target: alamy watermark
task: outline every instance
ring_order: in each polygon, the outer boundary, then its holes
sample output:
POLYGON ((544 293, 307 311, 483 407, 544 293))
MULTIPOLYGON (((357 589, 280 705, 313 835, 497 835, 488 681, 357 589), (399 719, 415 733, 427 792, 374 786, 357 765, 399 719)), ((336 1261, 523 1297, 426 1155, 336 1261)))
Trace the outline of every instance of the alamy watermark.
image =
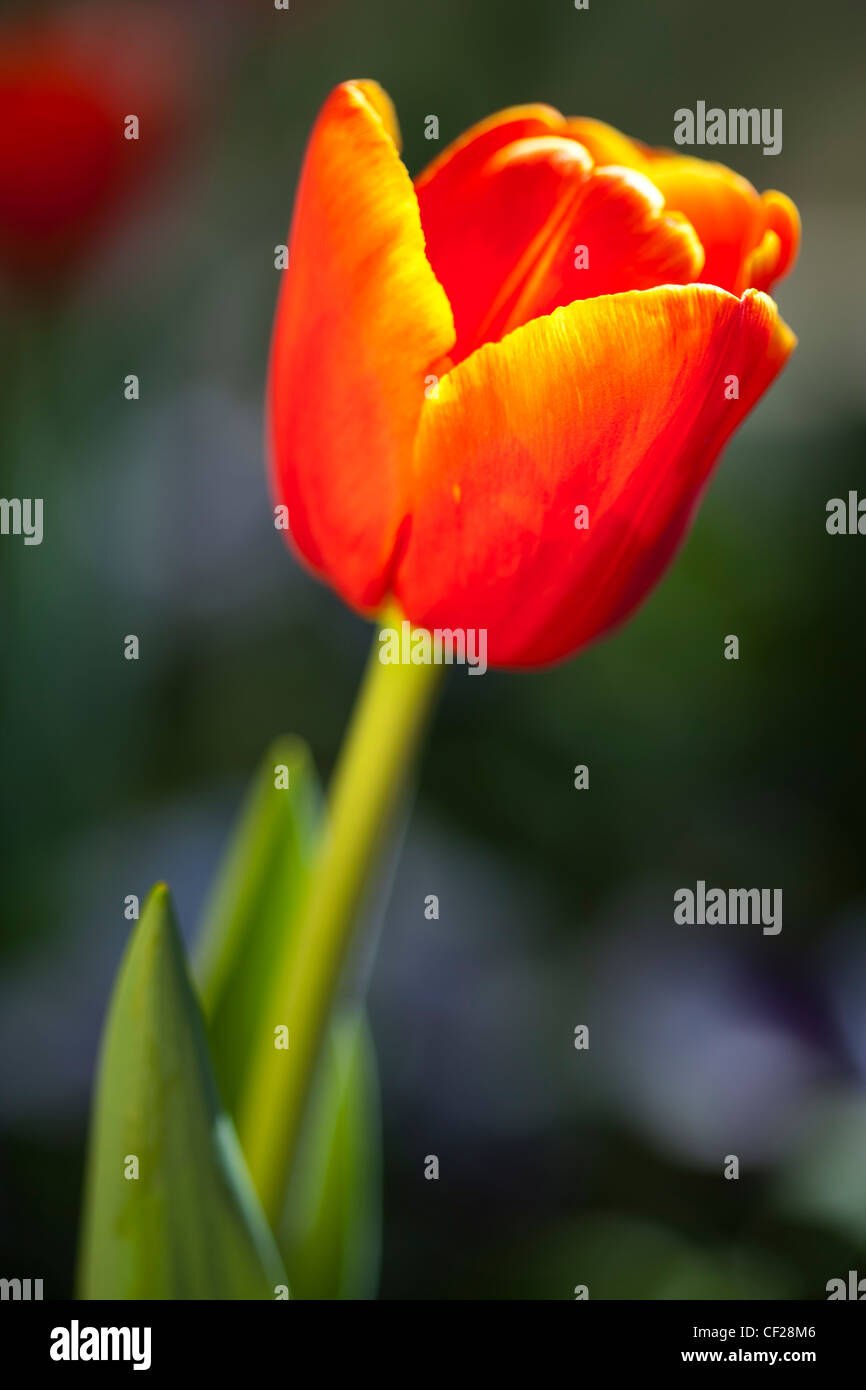
POLYGON ((19 498, 7 499, 3 497, 0 501, 0 534, 23 536, 25 545, 41 545, 43 537, 43 499, 19 498))
POLYGON ((705 101, 697 101, 695 111, 680 107, 674 114, 674 140, 677 145, 763 145, 763 155, 778 155, 782 148, 782 109, 756 108, 707 108, 705 101))
POLYGON ((149 1369, 151 1365, 151 1341, 152 1331, 150 1327, 109 1327, 81 1326, 77 1319, 73 1319, 68 1327, 58 1326, 52 1329, 49 1353, 53 1361, 121 1361, 132 1362, 132 1369, 136 1371, 149 1369))
POLYGON ((382 664, 447 665, 458 664, 468 666, 468 675, 481 675, 487 671, 487 628, 432 629, 414 628, 409 621, 403 620, 400 629, 383 627, 379 634, 379 659, 382 664))
POLYGON ((776 935, 782 931, 782 889, 707 888, 704 880, 698 880, 695 889, 679 888, 674 893, 674 920, 677 924, 698 925, 762 925, 764 935, 776 935))
POLYGON ((0 1278, 0 1300, 23 1301, 41 1301, 43 1297, 43 1279, 19 1278, 0 1278))
POLYGON ((848 1270, 847 1280, 839 1277, 832 1278, 827 1282, 825 1287, 829 1301, 849 1300, 860 1301, 866 1301, 866 1278, 861 1278, 857 1270, 848 1270))

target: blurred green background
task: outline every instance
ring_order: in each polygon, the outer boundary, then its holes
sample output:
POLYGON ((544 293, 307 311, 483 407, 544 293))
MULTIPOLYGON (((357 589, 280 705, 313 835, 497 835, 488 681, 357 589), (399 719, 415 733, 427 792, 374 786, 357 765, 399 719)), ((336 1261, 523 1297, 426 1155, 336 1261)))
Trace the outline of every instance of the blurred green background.
POLYGON ((2 537, 2 982, 0 986, 0 1274, 44 1277, 46 1298, 70 1294, 89 1090, 108 992, 129 931, 122 900, 167 878, 189 939, 245 785, 269 740, 285 730, 308 738, 323 777, 332 769, 371 631, 301 570, 274 532, 263 467, 262 392, 277 279, 273 247, 285 239, 305 136, 328 89, 347 77, 376 77, 395 100, 413 173, 471 122, 504 105, 537 100, 605 119, 650 143, 671 144, 675 109, 696 104, 783 108, 784 146, 776 159, 748 147, 718 153, 760 188, 780 187, 797 201, 805 226, 800 263, 775 294, 801 345, 787 371, 730 446, 681 557, 656 593, 622 632, 554 671, 471 680, 454 672, 435 723, 382 932, 370 996, 385 1111, 384 1298, 570 1298, 580 1282, 597 1298, 823 1298, 827 1280, 866 1267, 866 967, 863 765, 865 539, 826 535, 825 503, 864 483, 863 61, 866 9, 847 0, 732 0, 722 8, 674 0, 595 0, 581 13, 567 0, 438 0, 434 3, 293 0, 287 13, 262 0, 175 4, 190 28, 182 78, 191 106, 163 171, 63 286, 3 299, 2 495, 45 497, 45 540, 38 548, 2 537), (784 929, 674 927, 672 893, 702 877, 710 885, 783 887, 784 929), (424 116, 440 117, 440 145, 424 141, 424 116), (141 400, 123 400, 126 373, 141 376, 141 400), (589 764, 590 790, 573 790, 574 764, 589 764), (740 636, 740 661, 722 659, 726 634, 740 636), (140 661, 122 659, 127 633, 140 636, 140 661), (440 1182, 424 1181, 424 1156, 440 1157, 440 1182), (740 1181, 722 1178, 725 1155, 740 1156, 740 1181), (590 1025, 590 1051, 574 1051, 576 1024, 590 1025), (423 916, 428 893, 440 896, 440 920, 423 916))

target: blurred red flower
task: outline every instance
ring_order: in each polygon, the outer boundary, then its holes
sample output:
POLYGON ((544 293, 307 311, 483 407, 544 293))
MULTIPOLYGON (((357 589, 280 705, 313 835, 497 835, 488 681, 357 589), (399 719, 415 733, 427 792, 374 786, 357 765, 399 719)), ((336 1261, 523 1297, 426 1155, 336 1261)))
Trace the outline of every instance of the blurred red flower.
POLYGON ((190 50, 185 23, 158 4, 111 6, 100 2, 7 22, 0 29, 0 270, 16 279, 53 281, 67 273, 95 245, 166 156, 182 128, 190 80, 190 50), (126 138, 125 118, 138 117, 139 139, 126 138))

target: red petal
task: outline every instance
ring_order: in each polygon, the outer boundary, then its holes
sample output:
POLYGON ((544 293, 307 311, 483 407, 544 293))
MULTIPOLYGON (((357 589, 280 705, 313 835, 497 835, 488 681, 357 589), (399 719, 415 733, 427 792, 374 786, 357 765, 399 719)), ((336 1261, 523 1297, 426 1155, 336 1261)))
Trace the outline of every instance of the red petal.
POLYGON ((662 149, 653 149, 594 119, 574 118, 567 122, 569 133, 589 150, 598 165, 624 165, 646 174, 663 194, 667 208, 683 212, 695 229, 707 255, 700 279, 740 295, 747 288, 768 289, 792 267, 799 247, 800 225, 796 206, 784 195, 772 192, 759 196, 750 182, 723 165, 662 149))
POLYGON ((425 377, 453 344, 453 321, 448 302, 426 259, 416 196, 395 144, 396 126, 387 96, 373 83, 349 83, 338 88, 327 101, 310 140, 296 203, 290 249, 275 325, 270 367, 269 408, 275 494, 288 507, 292 538, 311 565, 326 576, 348 602, 362 608, 376 607, 386 590, 398 532, 406 511, 412 448, 425 390, 425 377))
POLYGON ((668 287, 579 302, 517 330, 502 343, 485 346, 451 371, 441 383, 439 399, 425 404, 416 450, 411 536, 397 575, 396 593, 408 618, 422 627, 487 629, 490 663, 523 667, 561 659, 623 619, 648 591, 671 557, 722 446, 778 372, 795 344, 771 300, 751 291, 740 301, 718 289, 702 286, 668 287), (574 527, 578 505, 589 508, 589 529, 574 527), (727 399, 726 378, 737 376, 739 399, 727 399))
POLYGON ((494 152, 475 171, 456 208, 438 178, 417 189, 429 260, 450 298, 458 334, 453 359, 459 361, 483 342, 496 341, 519 325, 576 299, 694 279, 702 267, 703 251, 692 228, 682 216, 665 214, 662 196, 646 178, 628 169, 595 170, 586 151, 576 141, 550 136, 516 141, 494 152))

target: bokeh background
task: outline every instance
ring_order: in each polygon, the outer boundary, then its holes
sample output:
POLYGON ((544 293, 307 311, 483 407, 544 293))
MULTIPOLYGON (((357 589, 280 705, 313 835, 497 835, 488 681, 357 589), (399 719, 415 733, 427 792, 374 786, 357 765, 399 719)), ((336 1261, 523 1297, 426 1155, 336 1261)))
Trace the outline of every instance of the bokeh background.
MULTIPOLYGON (((114 2, 108 59, 93 67, 93 83, 128 82, 149 122, 136 170, 110 173, 93 226, 79 222, 63 243, 2 241, 2 495, 45 497, 44 544, 2 538, 0 1133, 0 1273, 44 1278, 46 1298, 70 1294, 89 1094, 104 1008, 128 932, 122 899, 167 878, 189 940, 247 779, 274 734, 300 732, 328 777, 361 673, 371 630, 298 567, 274 532, 263 467, 262 392, 275 292, 274 246, 285 238, 305 136, 327 90, 349 76, 377 77, 395 99, 413 172, 472 121, 501 106, 532 99, 603 118, 652 143, 671 144, 674 109, 696 103, 783 108, 784 146, 776 159, 749 147, 718 152, 760 187, 781 187, 799 203, 806 231, 800 263, 775 293, 801 344, 788 370, 733 442, 675 569, 625 630, 557 670, 523 675, 453 673, 431 738, 383 928, 369 1002, 381 1069, 385 1126, 385 1230, 382 1295, 391 1298, 570 1298, 579 1282, 596 1298, 824 1298, 827 1279, 866 1269, 866 868, 864 861, 864 538, 826 535, 826 500, 864 490, 863 60, 866 9, 847 0, 731 0, 721 8, 682 0, 593 0, 583 13, 568 0, 293 0, 287 13, 262 0, 114 2), (753 927, 674 927, 672 893, 703 878, 710 885, 783 887, 784 931, 774 938, 753 927), (140 635, 141 660, 122 659, 126 633, 140 635), (590 790, 573 790, 574 764, 590 765, 590 790), (440 1182, 423 1180, 425 1154, 440 1156, 440 1182), (424 117, 440 117, 440 145, 424 141, 424 117), (123 377, 140 375, 141 400, 124 400, 123 377), (726 634, 739 634, 740 661, 722 659, 726 634), (725 1155, 740 1155, 740 1181, 723 1179, 725 1155), (590 1025, 590 1051, 574 1051, 576 1024, 590 1025), (426 894, 440 895, 440 920, 424 919, 426 894)), ((47 15, 71 53, 79 5, 4 6, 0 72, 17 24, 47 15)), ((0 118, 0 185, 23 147, 0 118)))

